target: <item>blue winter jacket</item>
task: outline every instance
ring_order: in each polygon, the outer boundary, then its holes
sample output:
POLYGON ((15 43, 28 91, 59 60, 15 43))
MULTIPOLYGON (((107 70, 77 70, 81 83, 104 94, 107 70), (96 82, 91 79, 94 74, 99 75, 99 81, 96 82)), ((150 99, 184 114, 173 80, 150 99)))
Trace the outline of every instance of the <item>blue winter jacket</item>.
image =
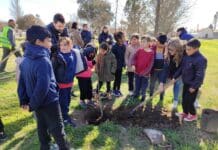
POLYGON ((86 45, 91 42, 92 38, 91 32, 90 31, 82 30, 81 35, 83 42, 84 40, 84 45, 86 45))
POLYGON ((126 46, 124 44, 120 45, 117 43, 115 44, 114 44, 112 48, 112 52, 115 56, 117 61, 117 70, 119 70, 123 68, 124 66, 125 68, 125 56, 126 46))
POLYGON ((190 56, 184 56, 180 67, 174 75, 175 80, 176 79, 181 75, 182 75, 183 83, 190 86, 191 88, 198 89, 202 85, 205 75, 205 73, 207 65, 207 60, 199 51, 190 56))
POLYGON ((53 59, 52 62, 55 75, 58 84, 59 83, 72 83, 75 75, 77 60, 75 52, 73 50, 69 53, 62 53, 59 51, 57 55, 57 59, 53 59))
POLYGON ((56 89, 56 83, 55 78, 49 56, 49 50, 43 47, 27 43, 26 46, 24 57, 24 59, 20 66, 21 73, 20 76, 18 87, 18 94, 21 106, 22 105, 24 105, 29 104, 30 108, 30 111, 34 111, 46 106, 52 103, 57 102, 58 102, 59 96, 58 98, 58 93, 56 89))
POLYGON ((105 33, 103 32, 99 35, 98 39, 99 43, 100 44, 104 42, 108 43, 110 45, 114 44, 113 43, 113 38, 109 33, 105 33))
POLYGON ((179 37, 180 37, 181 40, 185 40, 188 41, 193 38, 195 38, 190 34, 188 34, 186 30, 183 30, 179 37))

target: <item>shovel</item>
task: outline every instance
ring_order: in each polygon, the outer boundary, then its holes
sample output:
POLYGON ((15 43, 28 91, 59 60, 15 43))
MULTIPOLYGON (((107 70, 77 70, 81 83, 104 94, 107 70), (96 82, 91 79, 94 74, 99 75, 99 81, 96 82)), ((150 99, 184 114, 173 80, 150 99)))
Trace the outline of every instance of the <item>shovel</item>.
MULTIPOLYGON (((153 96, 150 97, 139 104, 135 107, 129 112, 128 117, 130 118, 134 116, 135 110, 136 112, 139 108, 144 107, 145 104, 146 106, 147 101, 148 101, 154 98, 154 97, 164 91, 160 91, 159 89, 156 91, 155 92, 153 95, 153 96)), ((174 82, 170 82, 164 86, 164 90, 168 89, 170 86, 174 84, 174 82)))

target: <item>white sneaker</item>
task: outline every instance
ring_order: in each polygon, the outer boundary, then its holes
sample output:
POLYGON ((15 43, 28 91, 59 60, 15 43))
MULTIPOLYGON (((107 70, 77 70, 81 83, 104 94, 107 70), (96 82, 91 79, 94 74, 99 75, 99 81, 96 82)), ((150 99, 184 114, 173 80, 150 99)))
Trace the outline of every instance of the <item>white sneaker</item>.
POLYGON ((129 91, 129 96, 133 96, 134 92, 133 91, 129 91))
POLYGON ((197 98, 194 103, 194 107, 197 109, 202 107, 201 106, 198 101, 197 98))
POLYGON ((173 103, 172 109, 176 109, 178 104, 178 103, 179 102, 175 101, 173 103))

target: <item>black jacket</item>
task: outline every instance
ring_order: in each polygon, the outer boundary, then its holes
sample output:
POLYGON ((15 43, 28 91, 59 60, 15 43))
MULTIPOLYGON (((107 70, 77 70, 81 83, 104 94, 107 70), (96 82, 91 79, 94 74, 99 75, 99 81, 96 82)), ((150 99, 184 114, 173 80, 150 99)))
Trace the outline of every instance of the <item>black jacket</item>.
POLYGON ((200 88, 200 87, 202 84, 205 76, 205 72, 207 67, 207 60, 199 51, 190 56, 184 56, 180 67, 177 71, 174 76, 175 79, 182 75, 183 83, 188 85, 192 88, 196 89, 200 88))

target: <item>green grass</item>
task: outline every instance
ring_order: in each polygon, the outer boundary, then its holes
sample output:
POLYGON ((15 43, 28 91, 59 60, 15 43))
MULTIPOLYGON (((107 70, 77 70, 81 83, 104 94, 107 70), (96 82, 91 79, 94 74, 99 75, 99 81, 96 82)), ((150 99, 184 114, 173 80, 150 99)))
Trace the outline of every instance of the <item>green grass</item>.
MULTIPOLYGON (((66 132, 68 136, 68 139, 73 147, 77 149, 103 149, 107 150, 124 149, 158 149, 158 147, 152 146, 142 133, 143 128, 139 127, 130 127, 126 129, 119 125, 109 121, 108 121, 98 126, 89 125, 80 127, 74 129, 67 127, 66 132)), ((19 107, 16 91, 17 85, 14 78, 4 81, 0 81, 0 115, 5 125, 5 129, 8 136, 7 140, 0 144, 0 150, 18 149, 29 150, 39 149, 39 144, 36 129, 36 124, 31 113, 22 111, 19 107)), ((206 150, 218 150, 218 135, 204 133, 200 129, 200 120, 196 123, 184 124, 181 128, 176 130, 164 129, 163 130, 168 141, 173 145, 174 149, 183 150, 195 150, 199 149, 206 150)), ((202 43, 202 53, 208 58, 208 65, 205 82, 201 89, 200 102, 203 108, 211 108, 218 109, 218 100, 217 102, 218 94, 218 82, 217 78, 218 70, 218 65, 217 60, 218 53, 217 49, 218 45, 218 40, 204 40, 202 43)), ((167 90, 164 103, 164 104, 169 110, 172 102, 172 90, 171 88, 167 90)), ((13 71, 15 68, 14 55, 9 60, 7 67, 7 71, 13 71)), ((79 98, 73 98, 71 104, 71 112, 78 108, 79 98)), ((122 87, 122 92, 126 95, 128 91, 127 88, 127 77, 124 75, 122 87)), ((120 106, 124 98, 118 98, 114 104, 114 107, 120 106)), ((76 82, 75 90, 77 95, 79 95, 78 87, 76 82)), ((0 74, 0 78, 4 76, 8 76, 10 74, 0 74)), ((157 97, 154 102, 154 106, 157 102, 157 97)), ((0 50, 0 56, 3 54, 0 50)), ((200 117, 201 110, 198 113, 200 117)), ((181 106, 179 108, 181 111, 181 106)))

